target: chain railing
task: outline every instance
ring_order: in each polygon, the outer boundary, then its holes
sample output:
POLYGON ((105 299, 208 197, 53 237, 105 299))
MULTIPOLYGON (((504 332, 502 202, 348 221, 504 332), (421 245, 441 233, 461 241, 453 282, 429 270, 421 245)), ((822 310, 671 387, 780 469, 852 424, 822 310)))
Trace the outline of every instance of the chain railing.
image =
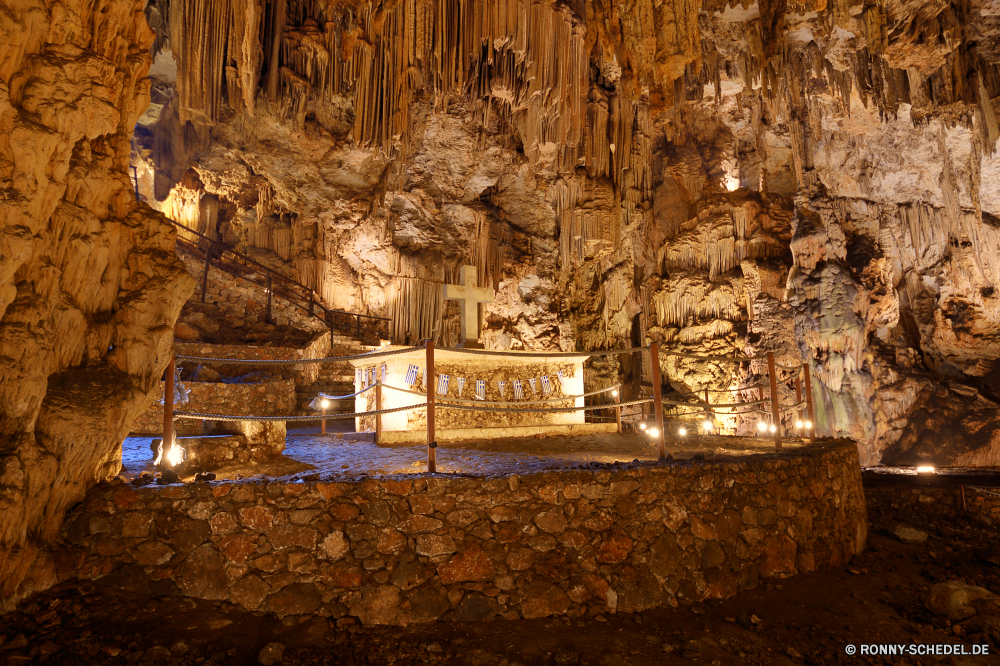
POLYGON ((717 410, 750 408, 743 411, 732 411, 731 415, 770 414, 772 422, 764 427, 774 435, 775 450, 782 450, 781 413, 794 410, 810 441, 814 441, 812 390, 808 362, 798 366, 778 366, 771 352, 756 357, 699 357, 684 353, 660 350, 655 342, 648 347, 592 352, 559 352, 551 354, 534 352, 513 352, 486 350, 448 350, 481 355, 531 357, 539 359, 614 355, 649 352, 651 358, 653 396, 622 401, 618 384, 582 394, 516 403, 516 407, 503 406, 512 403, 439 397, 432 387, 435 375, 435 347, 433 341, 427 341, 424 345, 329 358, 286 360, 253 360, 183 356, 172 358, 166 374, 164 405, 164 441, 173 441, 173 419, 192 419, 222 421, 321 421, 321 432, 325 433, 327 420, 375 417, 375 442, 382 436, 382 415, 417 409, 426 409, 427 470, 436 472, 436 412, 438 408, 465 411, 516 414, 548 414, 614 410, 618 433, 622 432, 622 407, 652 403, 656 430, 649 433, 656 441, 658 460, 666 459, 664 420, 664 405, 676 410, 690 409, 713 418, 717 410), (318 394, 320 415, 270 416, 266 417, 213 414, 173 410, 174 374, 177 360, 224 364, 257 365, 322 363, 350 360, 371 360, 416 352, 423 349, 425 355, 425 369, 430 381, 421 392, 384 384, 384 377, 352 394, 340 396, 318 394), (768 386, 771 397, 739 402, 710 404, 708 394, 728 391, 704 389, 701 393, 683 391, 680 395, 694 395, 698 400, 694 403, 665 399, 662 394, 660 355, 739 363, 767 359, 767 381, 732 391, 768 386), (375 391, 375 409, 361 412, 327 414, 331 401, 351 399, 371 390, 375 391), (424 402, 383 410, 383 388, 424 397, 424 402), (783 379, 782 384, 794 379, 796 395, 795 404, 782 406, 779 401, 777 372, 778 368, 795 372, 794 377, 783 379), (614 402, 586 405, 535 407, 542 405, 579 400, 612 392, 614 402), (804 406, 807 414, 805 422, 801 410, 804 406), (763 405, 770 405, 770 410, 758 409, 763 405), (805 400, 802 395, 803 379, 805 386, 805 400))
POLYGON ((201 283, 201 301, 205 302, 207 293, 210 268, 214 267, 263 289, 266 295, 265 318, 268 323, 272 322, 272 297, 278 297, 304 313, 308 317, 320 320, 330 330, 332 347, 336 332, 354 336, 364 344, 378 345, 381 340, 389 339, 389 318, 327 308, 313 289, 266 266, 220 242, 174 221, 168 220, 180 230, 176 244, 193 257, 205 259, 201 283), (190 234, 194 238, 184 238, 181 233, 190 234))

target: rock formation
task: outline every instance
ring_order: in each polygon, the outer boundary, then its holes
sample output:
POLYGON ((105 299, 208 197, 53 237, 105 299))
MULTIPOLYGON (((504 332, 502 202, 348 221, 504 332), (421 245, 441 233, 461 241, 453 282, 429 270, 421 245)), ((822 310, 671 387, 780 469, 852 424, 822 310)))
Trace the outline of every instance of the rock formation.
MULTIPOLYGON (((996 405, 1000 350, 1000 188, 995 98, 1000 92, 994 6, 980 0, 961 7, 937 3, 803 2, 546 2, 526 0, 290 3, 256 0, 230 3, 151 3, 146 11, 156 31, 153 110, 140 121, 133 161, 145 199, 179 222, 218 238, 316 288, 332 306, 392 317, 394 340, 457 343, 457 309, 441 300, 440 284, 455 281, 460 264, 473 262, 499 295, 485 310, 487 345, 495 348, 591 349, 659 342, 682 351, 736 354, 775 351, 783 362, 812 364, 820 433, 856 438, 863 463, 929 461, 995 465, 1000 452, 996 405)), ((725 368, 664 358, 665 375, 678 390, 738 390, 759 381, 760 367, 725 368)), ((599 369, 608 375, 624 373, 635 391, 649 370, 625 358, 599 369)), ((736 421, 726 425, 744 433, 753 424, 736 421)))
MULTIPOLYGON (((0 250, 0 486, 5 520, 0 531, 0 597, 11 597, 37 551, 87 484, 115 473, 115 446, 132 418, 146 406, 164 364, 176 313, 192 285, 174 254, 171 227, 135 198, 128 174, 149 206, 315 288, 329 306, 389 317, 397 343, 432 337, 447 347, 458 341, 457 304, 443 301, 440 288, 467 262, 499 292, 485 312, 488 347, 586 350, 659 341, 672 350, 726 354, 775 352, 784 364, 810 363, 821 433, 857 439, 862 463, 932 461, 942 464, 996 464, 1000 457, 1000 292, 1000 159, 997 155, 998 9, 988 2, 782 2, 546 0, 173 0, 108 0, 97 6, 0 0, 0 178, 4 200, 0 250)), ((761 366, 730 367, 664 358, 665 376, 677 390, 716 389, 721 403, 759 381, 761 366)), ((595 383, 623 374, 633 393, 649 378, 649 365, 625 358, 595 365, 595 383)), ((725 426, 743 432, 753 424, 735 420, 725 426)))
POLYGON ((174 252, 175 233, 162 215, 138 203, 127 173, 133 125, 148 105, 150 49, 154 36, 143 16, 141 4, 133 1, 44 3, 15 0, 0 3, 0 515, 0 610, 38 587, 49 585, 55 573, 42 548, 58 536, 66 509, 81 501, 89 485, 116 475, 121 465, 121 442, 134 418, 147 408, 169 357, 174 321, 193 284, 174 252))

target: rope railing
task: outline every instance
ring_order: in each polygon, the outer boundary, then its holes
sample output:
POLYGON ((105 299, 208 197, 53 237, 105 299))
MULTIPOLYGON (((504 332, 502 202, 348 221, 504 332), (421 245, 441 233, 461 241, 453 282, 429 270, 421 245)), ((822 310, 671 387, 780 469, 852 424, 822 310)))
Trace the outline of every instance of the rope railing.
MULTIPOLYGON (((213 421, 322 421, 322 433, 327 421, 375 417, 376 443, 381 431, 381 416, 417 409, 427 409, 428 472, 436 472, 435 409, 512 414, 548 414, 597 411, 615 409, 618 431, 621 432, 621 408, 652 403, 656 422, 655 436, 659 459, 665 459, 663 408, 706 413, 713 418, 718 410, 745 410, 724 412, 727 417, 769 413, 758 406, 769 403, 772 422, 767 428, 774 434, 776 450, 781 450, 780 414, 806 407, 809 431, 813 419, 809 365, 789 366, 776 364, 773 353, 739 358, 668 351, 660 352, 658 343, 652 343, 648 349, 652 362, 653 395, 622 402, 618 396, 619 384, 577 395, 519 402, 474 400, 438 396, 434 390, 423 392, 400 388, 378 381, 351 394, 336 396, 318 393, 325 400, 343 400, 354 398, 374 389, 376 393, 376 409, 357 412, 327 414, 325 402, 321 415, 250 416, 205 413, 189 411, 173 411, 173 378, 176 361, 257 366, 289 365, 373 360, 412 353, 423 349, 426 354, 425 376, 434 378, 434 343, 428 340, 425 345, 317 359, 236 359, 180 355, 171 360, 165 388, 164 415, 164 441, 172 441, 172 422, 174 418, 213 421), (727 390, 705 389, 700 392, 680 392, 679 395, 705 396, 705 401, 685 402, 662 398, 660 355, 714 362, 742 362, 766 359, 768 381, 727 390), (771 397, 743 402, 710 404, 708 393, 731 393, 765 386, 770 386, 771 397), (778 369, 795 372, 796 403, 785 406, 778 404, 778 369), (382 409, 382 388, 422 397, 424 401, 409 405, 382 409), (606 393, 614 390, 615 401, 610 403, 562 407, 536 407, 532 406, 572 401, 606 393), (805 400, 801 396, 802 378, 806 389, 805 400)), ((574 352, 535 352, 459 349, 451 351, 475 355, 546 359, 614 356, 647 351, 644 347, 627 349, 574 352)))
POLYGON ((364 360, 388 357, 410 353, 423 349, 423 346, 412 346, 393 350, 365 352, 358 354, 310 359, 236 359, 194 356, 190 355, 179 355, 174 358, 178 361, 190 361, 223 365, 273 366, 288 365, 296 365, 316 363, 329 363, 356 360, 364 360))

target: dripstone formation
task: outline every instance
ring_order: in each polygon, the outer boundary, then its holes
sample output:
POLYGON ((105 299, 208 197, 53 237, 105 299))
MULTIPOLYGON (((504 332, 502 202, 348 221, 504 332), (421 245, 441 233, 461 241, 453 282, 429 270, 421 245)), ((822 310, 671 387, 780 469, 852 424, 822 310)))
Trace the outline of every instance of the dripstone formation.
MULTIPOLYGON (((391 318, 395 343, 432 338, 445 347, 460 342, 458 304, 441 298, 441 285, 458 283, 460 265, 475 265, 482 284, 498 291, 485 310, 484 343, 492 348, 586 350, 661 342, 667 349, 729 356, 775 351, 781 364, 811 364, 819 433, 858 440, 863 463, 993 464, 1000 444, 996 415, 1000 320, 1000 190, 995 99, 999 94, 994 6, 855 2, 544 2, 527 0, 293 3, 257 0, 222 5, 208 0, 150 3, 146 12, 156 31, 153 103, 137 129, 134 158, 141 195, 174 220, 227 243, 312 287, 332 306, 391 318)), ((736 368, 663 358, 666 376, 679 391, 732 390, 711 395, 717 403, 755 399, 764 364, 736 368)), ((624 376, 630 395, 649 379, 649 368, 623 356, 591 373, 588 390, 624 376)), ((754 417, 725 423, 734 433, 755 433, 754 417)))

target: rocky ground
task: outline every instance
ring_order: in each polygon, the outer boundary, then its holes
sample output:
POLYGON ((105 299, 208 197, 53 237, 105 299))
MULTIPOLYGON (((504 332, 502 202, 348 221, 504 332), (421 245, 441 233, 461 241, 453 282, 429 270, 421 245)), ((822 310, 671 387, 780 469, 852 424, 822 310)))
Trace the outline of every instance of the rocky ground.
MULTIPOLYGON (((474 624, 441 623, 400 628, 358 627, 348 617, 335 622, 320 618, 281 622, 268 615, 238 611, 228 604, 174 597, 136 596, 117 593, 99 585, 64 584, 23 604, 13 613, 0 618, 0 664, 308 664, 464 664, 488 666, 595 664, 600 666, 670 664, 1000 664, 1000 613, 994 599, 952 604, 950 619, 929 609, 945 612, 940 603, 927 603, 931 587, 952 580, 1000 592, 1000 537, 995 529, 966 517, 955 520, 919 519, 920 513, 905 509, 891 510, 883 499, 870 502, 871 533, 867 549, 850 563, 846 570, 812 574, 769 585, 726 601, 596 618, 565 618, 474 624), (944 657, 887 657, 847 656, 846 646, 875 643, 987 645, 990 656, 944 657), (916 529, 899 530, 898 519, 908 520, 916 529)), ((959 587, 934 589, 954 601, 959 587)), ((916 484, 912 477, 891 483, 916 484)))
MULTIPOLYGON (((577 468, 590 464, 657 460, 657 452, 653 439, 643 433, 626 432, 583 435, 469 440, 458 443, 440 443, 437 455, 438 472, 450 474, 494 475, 514 473, 525 474, 547 470, 577 468)), ((284 453, 266 461, 226 465, 212 470, 219 479, 249 478, 257 476, 273 478, 302 473, 326 476, 378 475, 418 473, 426 468, 427 448, 421 445, 377 445, 368 441, 357 441, 367 433, 333 432, 342 421, 330 420, 327 435, 318 434, 319 427, 288 432, 284 453)), ((696 456, 729 456, 773 451, 774 445, 770 438, 699 435, 671 439, 666 442, 667 453, 676 459, 686 459, 696 456)), ((123 478, 129 482, 144 471, 155 472, 148 437, 128 437, 123 444, 123 478)), ((791 450, 804 446, 804 440, 784 440, 783 448, 791 450)))

